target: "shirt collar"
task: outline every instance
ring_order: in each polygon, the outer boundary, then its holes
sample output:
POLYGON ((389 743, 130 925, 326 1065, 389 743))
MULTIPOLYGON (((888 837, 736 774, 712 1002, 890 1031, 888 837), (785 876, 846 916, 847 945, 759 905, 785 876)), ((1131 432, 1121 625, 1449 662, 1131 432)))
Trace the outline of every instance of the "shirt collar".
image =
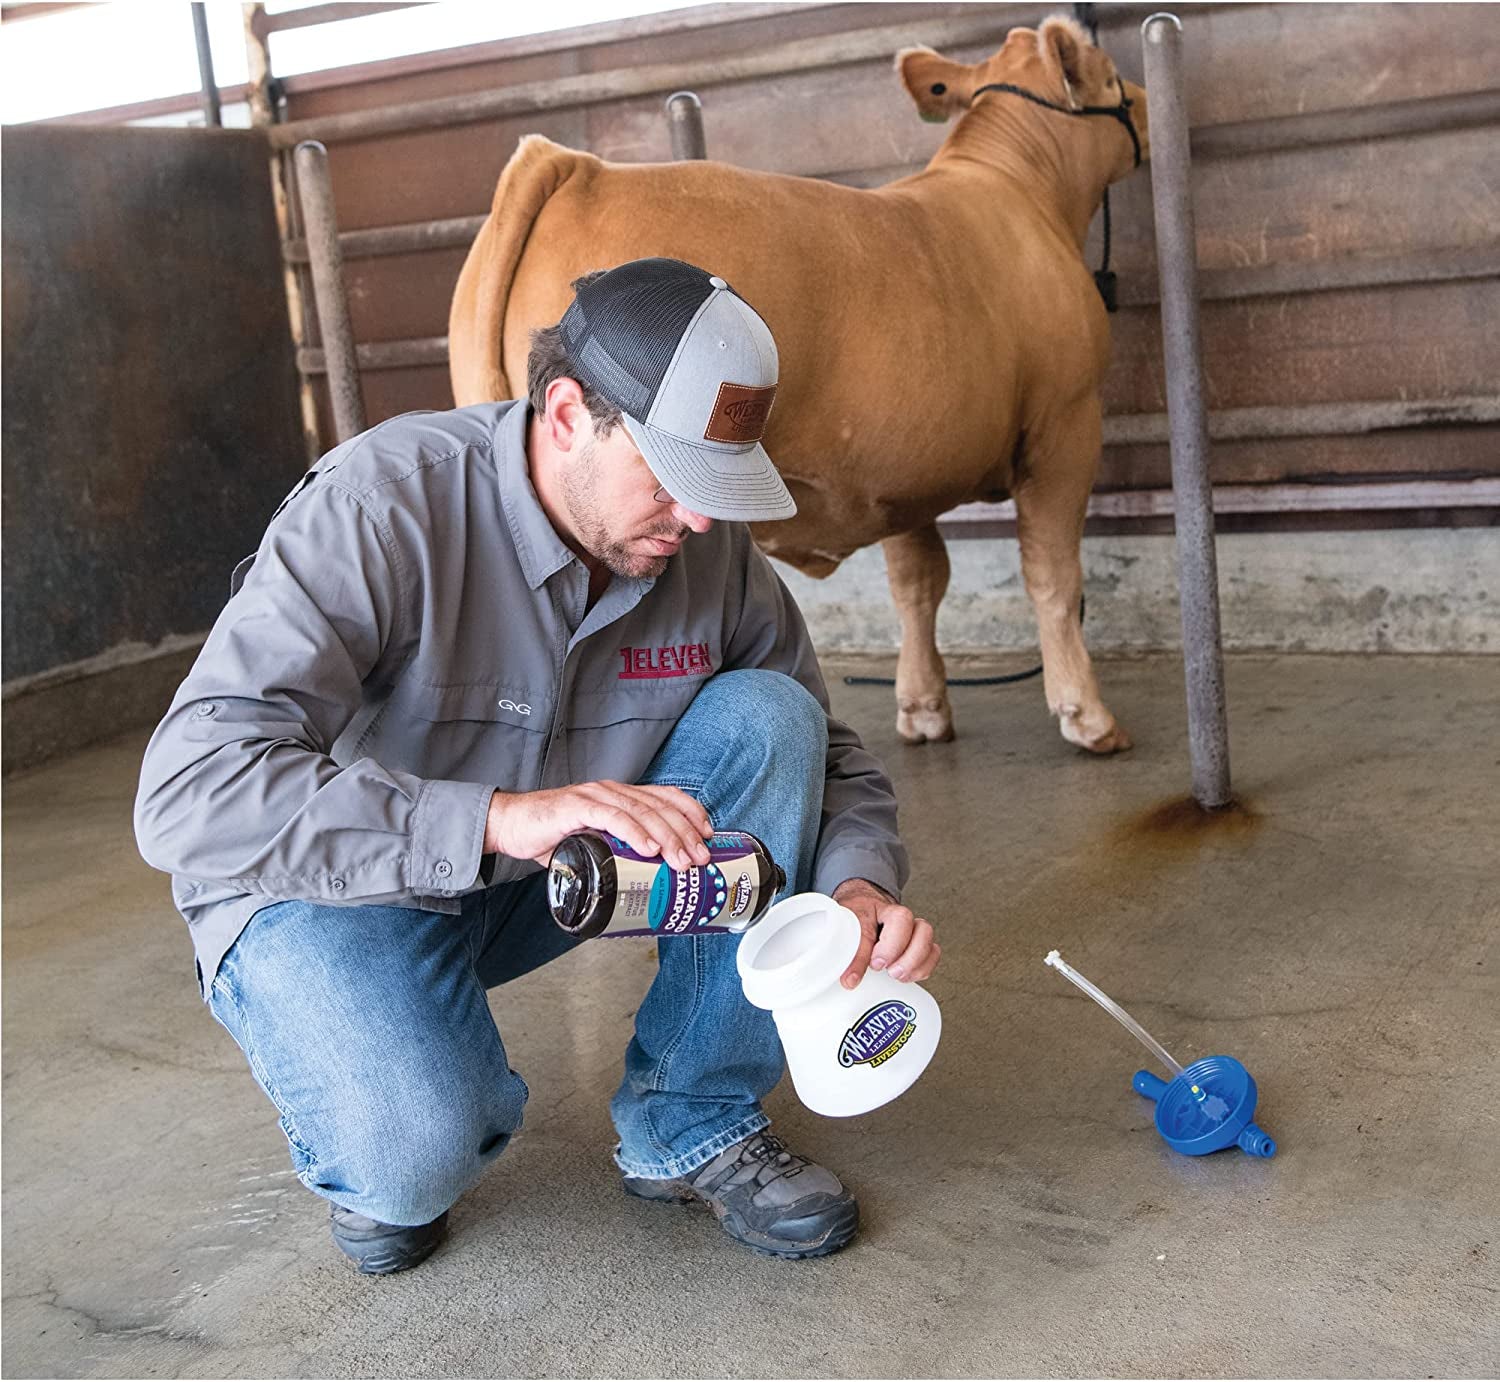
POLYGON ((526 445, 530 408, 526 400, 519 400, 503 416, 495 427, 498 458, 497 470, 501 491, 501 500, 525 578, 532 591, 538 590, 554 573, 578 559, 557 534, 538 499, 529 472, 526 445))

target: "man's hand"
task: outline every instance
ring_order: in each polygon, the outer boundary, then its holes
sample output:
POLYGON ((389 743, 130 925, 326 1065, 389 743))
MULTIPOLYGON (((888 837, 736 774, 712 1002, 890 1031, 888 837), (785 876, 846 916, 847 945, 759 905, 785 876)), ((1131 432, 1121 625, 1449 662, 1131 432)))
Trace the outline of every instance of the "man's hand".
POLYGON ((884 969, 901 982, 925 980, 931 975, 941 956, 941 947, 933 940, 933 927, 869 882, 858 878, 847 880, 835 889, 832 897, 859 917, 862 933, 860 947, 840 981, 847 990, 856 987, 868 968, 884 969))
POLYGON ((709 863, 710 855, 704 840, 715 832, 706 812, 697 800, 677 787, 632 785, 611 781, 597 781, 555 789, 513 794, 497 791, 492 795, 482 851, 548 863, 552 852, 565 835, 586 828, 600 829, 621 838, 641 855, 661 855, 674 870, 709 863))

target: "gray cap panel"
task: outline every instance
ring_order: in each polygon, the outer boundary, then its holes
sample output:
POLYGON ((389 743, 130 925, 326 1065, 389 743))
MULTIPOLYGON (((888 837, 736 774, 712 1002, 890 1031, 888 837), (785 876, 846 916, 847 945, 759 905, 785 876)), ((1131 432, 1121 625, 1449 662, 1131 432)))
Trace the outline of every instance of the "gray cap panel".
POLYGON ((778 359, 773 339, 763 321, 728 290, 716 290, 689 327, 661 383, 651 413, 644 419, 651 427, 698 446, 733 453, 748 448, 705 439, 721 388, 726 383, 749 389, 775 388, 778 359))

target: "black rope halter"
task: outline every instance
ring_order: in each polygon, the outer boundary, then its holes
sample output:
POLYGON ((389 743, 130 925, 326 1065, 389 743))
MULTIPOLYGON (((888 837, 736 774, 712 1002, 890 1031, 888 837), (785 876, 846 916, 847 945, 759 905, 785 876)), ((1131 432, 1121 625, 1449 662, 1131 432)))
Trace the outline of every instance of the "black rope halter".
MULTIPOLYGON (((995 92, 1018 96, 1041 107, 1067 116, 1084 117, 1108 117, 1119 120, 1131 139, 1135 169, 1142 164, 1142 150, 1138 133, 1129 113, 1133 104, 1125 90, 1123 80, 1117 75, 1115 79, 1120 91, 1120 102, 1115 105, 1089 105, 1073 108, 1050 100, 1034 92, 1011 83, 990 83, 976 89, 970 99, 970 106, 981 94, 995 92)), ((1101 266, 1093 275, 1107 310, 1112 313, 1118 310, 1116 277, 1109 267, 1111 252, 1111 225, 1109 189, 1106 185, 1103 200, 1103 237, 1101 266)))
MULTIPOLYGON (((970 105, 981 94, 992 91, 1015 95, 1049 110, 1071 116, 1091 117, 1103 116, 1116 119, 1123 125, 1132 142, 1134 168, 1138 169, 1142 162, 1142 150, 1138 132, 1129 113, 1133 103, 1126 93, 1123 81, 1117 74, 1116 80, 1120 93, 1119 105, 1070 107, 1049 100, 1027 89, 1008 83, 991 83, 977 89, 970 98, 970 105)), ((1103 198, 1102 244, 1101 267, 1094 274, 1095 282, 1108 312, 1113 313, 1118 310, 1116 275, 1109 268, 1111 253, 1111 216, 1109 188, 1106 184, 1103 198)), ((1088 29, 1092 43, 1098 46, 1098 28, 1093 4, 1074 4, 1074 17, 1088 29)), ((934 94, 942 94, 938 87, 934 87, 934 94)))
POLYGON ((1132 143, 1135 169, 1142 164, 1142 152, 1139 137, 1130 114, 1133 103, 1125 91, 1122 79, 1117 75, 1115 80, 1120 90, 1120 102, 1115 105, 1095 105, 1071 107, 1049 100, 1025 88, 1009 83, 990 83, 976 89, 970 99, 970 103, 981 94, 993 91, 1003 92, 1016 95, 1045 108, 1065 115, 1082 117, 1095 116, 1108 116, 1120 121, 1128 133, 1132 143))

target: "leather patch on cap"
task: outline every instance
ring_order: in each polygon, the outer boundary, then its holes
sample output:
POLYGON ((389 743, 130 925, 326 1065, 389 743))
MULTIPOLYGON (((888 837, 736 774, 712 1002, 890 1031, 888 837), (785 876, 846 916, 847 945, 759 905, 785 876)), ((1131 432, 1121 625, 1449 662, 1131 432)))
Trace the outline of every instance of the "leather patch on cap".
POLYGON ((777 386, 753 387, 724 382, 721 386, 704 435, 706 440, 723 443, 747 444, 761 441, 775 396, 777 386))

